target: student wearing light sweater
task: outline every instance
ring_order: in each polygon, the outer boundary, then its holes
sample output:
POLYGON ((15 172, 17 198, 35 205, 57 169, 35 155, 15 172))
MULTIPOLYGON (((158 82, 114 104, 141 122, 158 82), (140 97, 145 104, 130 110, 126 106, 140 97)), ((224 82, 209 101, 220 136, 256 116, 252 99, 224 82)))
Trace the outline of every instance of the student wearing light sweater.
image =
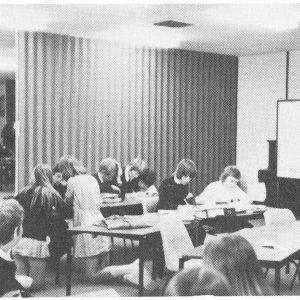
POLYGON ((241 177, 241 173, 237 167, 233 166, 227 166, 224 170, 220 177, 220 180, 215 182, 210 183, 204 190, 204 191, 194 199, 197 204, 204 204, 213 206, 219 204, 225 204, 229 203, 236 204, 244 206, 251 204, 251 202, 247 195, 238 185, 240 181, 241 177))

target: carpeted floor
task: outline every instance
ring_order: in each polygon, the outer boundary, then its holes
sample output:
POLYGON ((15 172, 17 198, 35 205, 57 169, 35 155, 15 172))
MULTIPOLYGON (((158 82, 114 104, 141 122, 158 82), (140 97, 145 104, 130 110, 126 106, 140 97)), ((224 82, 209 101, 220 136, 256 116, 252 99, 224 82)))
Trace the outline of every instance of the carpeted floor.
MULTIPOLYGON (((73 271, 72 274, 72 296, 77 297, 94 297, 98 296, 107 297, 124 297, 137 296, 138 294, 137 287, 132 285, 113 282, 104 284, 92 284, 86 281, 81 273, 73 271)), ((39 297, 60 297, 65 296, 65 264, 66 260, 64 256, 61 261, 60 268, 61 277, 59 285, 55 285, 54 272, 48 265, 46 284, 46 288, 43 290, 32 294, 32 296, 39 297)), ((290 273, 287 275, 284 267, 281 271, 281 291, 280 295, 300 295, 300 283, 296 280, 294 287, 292 291, 289 290, 289 286, 296 267, 292 263, 290 266, 290 273)), ((128 247, 125 253, 122 248, 116 247, 114 254, 114 264, 119 264, 123 262, 128 263, 134 261, 137 255, 137 251, 133 251, 128 240, 128 247)), ((161 280, 157 280, 156 282, 152 283, 151 288, 157 287, 161 288, 164 284, 166 277, 161 280)), ((274 281, 274 270, 270 270, 267 276, 269 282, 273 287, 274 281)), ((263 225, 263 221, 257 220, 253 222, 255 226, 263 225)), ((146 268, 150 273, 151 267, 151 262, 147 261, 146 268)), ((123 244, 123 240, 119 240, 119 245, 123 244)))

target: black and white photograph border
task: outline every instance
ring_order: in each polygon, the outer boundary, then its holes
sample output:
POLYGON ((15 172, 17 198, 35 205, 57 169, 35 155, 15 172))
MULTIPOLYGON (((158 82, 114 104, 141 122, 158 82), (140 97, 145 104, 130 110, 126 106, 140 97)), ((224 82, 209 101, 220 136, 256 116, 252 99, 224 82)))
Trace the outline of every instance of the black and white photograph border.
POLYGON ((300 1, 144 1, 0 1, 0 233, 0 297, 20 296, 25 297, 166 297, 212 295, 217 296, 300 296, 300 1))

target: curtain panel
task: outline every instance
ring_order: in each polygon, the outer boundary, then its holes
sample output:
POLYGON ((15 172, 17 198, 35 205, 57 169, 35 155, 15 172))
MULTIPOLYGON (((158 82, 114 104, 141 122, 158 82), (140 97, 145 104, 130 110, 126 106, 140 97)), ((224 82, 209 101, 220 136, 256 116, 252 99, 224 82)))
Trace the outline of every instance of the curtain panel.
POLYGON ((139 47, 91 39, 36 32, 19 32, 18 37, 17 116, 20 126, 18 142, 18 177, 17 181, 19 189, 28 184, 33 167, 41 162, 54 166, 61 156, 68 154, 80 159, 91 173, 97 171, 100 161, 106 157, 114 157, 124 165, 137 156, 142 157, 157 174, 157 187, 164 178, 173 173, 178 162, 183 158, 190 158, 196 162, 198 174, 191 191, 199 194, 210 181, 217 180, 221 171, 226 165, 235 163, 236 155, 237 91, 238 57, 175 49, 162 49, 139 47))

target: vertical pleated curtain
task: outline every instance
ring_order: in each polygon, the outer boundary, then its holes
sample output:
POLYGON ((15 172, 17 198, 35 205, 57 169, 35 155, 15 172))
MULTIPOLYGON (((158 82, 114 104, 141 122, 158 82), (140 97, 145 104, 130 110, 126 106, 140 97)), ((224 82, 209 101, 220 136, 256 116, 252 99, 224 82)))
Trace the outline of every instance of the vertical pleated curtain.
POLYGON ((19 32, 18 37, 18 106, 17 115, 20 126, 20 132, 18 140, 18 187, 20 188, 29 183, 31 171, 36 164, 42 162, 53 166, 61 156, 68 154, 80 159, 90 172, 95 172, 101 160, 106 157, 114 157, 123 164, 138 156, 144 159, 157 174, 157 185, 165 178, 173 173, 178 162, 183 158, 195 160, 199 173, 192 187, 193 192, 198 193, 210 182, 217 179, 221 171, 226 165, 235 163, 236 141, 236 117, 238 61, 236 57, 175 49, 159 49, 129 46, 122 44, 46 33, 28 32, 19 32))

